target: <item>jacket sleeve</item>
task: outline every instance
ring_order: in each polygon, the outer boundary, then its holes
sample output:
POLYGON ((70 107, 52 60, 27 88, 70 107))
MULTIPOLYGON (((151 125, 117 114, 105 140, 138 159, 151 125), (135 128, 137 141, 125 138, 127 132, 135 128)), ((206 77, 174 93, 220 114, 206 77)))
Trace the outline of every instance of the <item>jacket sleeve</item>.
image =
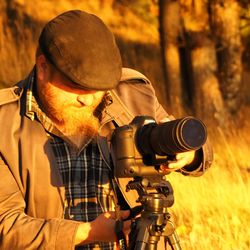
POLYGON ((207 139, 206 143, 202 146, 202 148, 196 151, 196 154, 194 162, 189 165, 182 168, 178 171, 180 172, 184 175, 188 175, 196 177, 200 176, 205 173, 205 171, 209 169, 212 163, 213 159, 213 151, 210 143, 208 139, 207 139))
POLYGON ((0 185, 0 249, 12 250, 35 249, 64 250, 75 249, 74 240, 76 231, 79 224, 78 222, 62 219, 54 218, 47 220, 40 218, 33 218, 25 214, 25 201, 11 172, 0 155, 0 174, 1 178, 0 185))

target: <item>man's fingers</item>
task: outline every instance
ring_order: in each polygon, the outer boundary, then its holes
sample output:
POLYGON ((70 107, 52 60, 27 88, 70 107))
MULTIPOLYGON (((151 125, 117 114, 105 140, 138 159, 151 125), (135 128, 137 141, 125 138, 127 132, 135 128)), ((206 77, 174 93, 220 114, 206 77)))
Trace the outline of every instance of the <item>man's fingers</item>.
POLYGON ((127 233, 130 231, 131 224, 131 220, 128 220, 123 222, 124 223, 123 226, 123 230, 126 234, 127 233))
POLYGON ((130 213, 130 210, 122 210, 121 212, 120 210, 121 219, 124 220, 128 217, 129 217, 130 213))
POLYGON ((185 166, 187 161, 186 162, 186 158, 181 158, 179 159, 175 162, 171 162, 168 164, 168 168, 171 170, 178 170, 178 169, 183 167, 185 166))
POLYGON ((189 152, 177 153, 175 157, 176 161, 169 161, 166 165, 162 165, 161 168, 161 170, 167 174, 168 173, 175 171, 188 165, 194 160, 195 155, 195 151, 187 151, 189 152))

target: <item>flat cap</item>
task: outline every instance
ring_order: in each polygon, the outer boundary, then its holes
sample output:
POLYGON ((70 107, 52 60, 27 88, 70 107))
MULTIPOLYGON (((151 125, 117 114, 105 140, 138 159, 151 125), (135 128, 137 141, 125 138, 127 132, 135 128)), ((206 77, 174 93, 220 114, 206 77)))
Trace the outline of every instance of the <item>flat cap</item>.
POLYGON ((115 41, 114 36, 100 18, 92 14, 90 14, 80 10, 72 10, 63 13, 56 17, 46 24, 41 33, 39 40, 39 45, 42 52, 51 63, 70 80, 84 88, 92 90, 106 90, 115 88, 119 81, 121 76, 122 66, 120 53, 115 41))

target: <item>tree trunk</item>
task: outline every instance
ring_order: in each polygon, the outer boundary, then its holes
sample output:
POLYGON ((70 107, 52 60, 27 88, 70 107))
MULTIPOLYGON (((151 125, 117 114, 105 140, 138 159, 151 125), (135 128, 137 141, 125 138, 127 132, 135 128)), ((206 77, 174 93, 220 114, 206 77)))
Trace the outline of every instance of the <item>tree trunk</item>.
POLYGON ((219 65, 219 75, 221 91, 227 107, 230 113, 234 114, 238 111, 243 98, 241 93, 242 87, 242 47, 240 29, 240 16, 239 18, 240 8, 239 3, 235 0, 213 0, 211 6, 211 11, 212 15, 211 22, 216 39, 217 43, 217 53, 219 65))
POLYGON ((194 1, 190 0, 180 0, 181 4, 181 10, 187 46, 187 52, 191 69, 190 80, 190 86, 193 106, 196 116, 208 121, 216 122, 221 125, 225 123, 226 119, 226 115, 217 77, 216 78, 217 66, 216 53, 213 40, 211 38, 211 32, 209 26, 208 6, 206 1, 202 0, 198 0, 194 1))
POLYGON ((168 100, 168 104, 172 113, 177 117, 183 116, 185 112, 184 113, 182 98, 183 100, 183 95, 181 73, 180 61, 179 50, 179 45, 180 29, 181 25, 180 24, 179 1, 173 0, 159 0, 159 7, 160 13, 159 17, 160 31, 161 46, 163 58, 163 63, 164 67, 163 69, 166 81, 167 96, 168 100))
POLYGON ((0 87, 13 85, 18 80, 22 79, 22 77, 27 75, 32 68, 34 59, 35 51, 37 44, 36 40, 38 36, 41 25, 36 19, 30 16, 23 10, 21 5, 18 4, 18 1, 14 1, 0 0, 0 14, 1 12, 0 21, 0 61, 3 62, 0 68, 0 87))

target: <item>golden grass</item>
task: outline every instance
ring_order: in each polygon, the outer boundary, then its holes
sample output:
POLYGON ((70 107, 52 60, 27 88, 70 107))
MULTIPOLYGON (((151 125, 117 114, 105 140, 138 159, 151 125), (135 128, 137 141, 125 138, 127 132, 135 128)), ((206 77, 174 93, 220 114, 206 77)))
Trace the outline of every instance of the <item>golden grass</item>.
POLYGON ((237 132, 237 137, 235 132, 231 132, 233 137, 227 136, 219 129, 211 133, 214 151, 214 162, 210 170, 203 176, 198 178, 181 176, 176 173, 168 177, 173 186, 175 193, 175 203, 173 207, 169 209, 175 222, 177 232, 180 238, 183 250, 204 250, 246 250, 250 249, 250 231, 249 227, 250 215, 250 165, 249 158, 250 154, 249 137, 247 134, 248 129, 243 132, 237 132))

